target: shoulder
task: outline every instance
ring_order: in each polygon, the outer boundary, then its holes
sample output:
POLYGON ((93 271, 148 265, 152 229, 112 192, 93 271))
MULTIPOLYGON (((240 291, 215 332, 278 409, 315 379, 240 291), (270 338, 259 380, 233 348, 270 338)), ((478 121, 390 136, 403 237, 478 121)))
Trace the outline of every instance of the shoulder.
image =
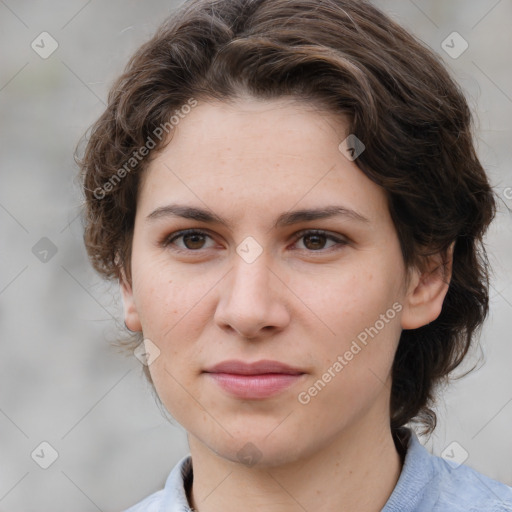
POLYGON ((458 465, 436 456, 430 455, 435 469, 435 477, 432 484, 438 497, 435 510, 444 511, 449 510, 471 512, 512 512, 512 488, 500 482, 490 478, 465 465, 458 465))
POLYGON ((182 512, 186 510, 190 510, 186 494, 186 490, 192 481, 193 475, 192 461, 190 453, 178 461, 167 478, 164 488, 152 494, 123 512, 160 512, 165 510, 165 512, 182 512))
POLYGON ((431 454, 420 442, 415 432, 410 429, 403 429, 401 434, 402 438, 400 442, 406 448, 405 459, 401 474, 393 492, 382 512, 512 512, 512 488, 488 477, 467 466, 431 454))
POLYGON ((138 503, 127 509, 122 512, 158 512, 162 503, 163 493, 164 495, 164 490, 159 490, 144 499, 138 503))

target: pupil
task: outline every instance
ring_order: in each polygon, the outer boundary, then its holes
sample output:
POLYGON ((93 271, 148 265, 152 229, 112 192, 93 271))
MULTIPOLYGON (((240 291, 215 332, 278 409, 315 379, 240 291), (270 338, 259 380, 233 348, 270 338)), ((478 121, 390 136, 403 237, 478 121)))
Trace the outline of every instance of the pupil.
POLYGON ((306 235, 304 239, 305 241, 305 246, 312 249, 321 249, 325 243, 325 235, 313 234, 311 235, 306 235), (308 240, 313 240, 313 247, 308 247, 307 239, 308 240))
POLYGON ((204 242, 204 238, 203 235, 199 234, 187 234, 185 235, 184 236, 184 240, 185 246, 189 249, 200 249, 203 242, 204 242), (190 242, 192 238, 192 242, 190 244, 190 242))

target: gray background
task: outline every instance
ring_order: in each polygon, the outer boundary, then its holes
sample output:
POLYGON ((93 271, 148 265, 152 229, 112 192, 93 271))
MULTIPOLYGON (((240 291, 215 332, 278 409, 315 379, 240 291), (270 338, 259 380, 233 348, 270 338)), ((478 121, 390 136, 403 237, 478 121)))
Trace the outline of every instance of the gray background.
MULTIPOLYGON (((118 286, 106 284, 92 271, 85 256, 79 212, 81 200, 72 153, 79 138, 103 110, 108 88, 136 47, 146 40, 177 2, 151 1, 50 0, 43 2, 0 0, 0 169, 1 175, 0 202, 0 315, 2 342, 0 381, 0 511, 120 511, 161 487, 170 469, 188 451, 184 429, 168 422, 157 406, 135 357, 120 355, 112 345, 122 321, 118 286), (42 59, 30 46, 42 31, 48 31, 60 46, 48 59, 42 59), (50 456, 49 448, 37 448, 45 440, 58 452, 58 459, 44 470, 30 456, 36 448, 36 461, 50 456), (44 256, 37 252, 52 247, 42 237, 47 237, 58 252, 44 256)), ((375 0, 377 4, 439 53, 464 89, 476 114, 479 154, 501 198, 500 212, 487 238, 494 273, 490 317, 482 333, 481 350, 474 350, 472 361, 480 360, 479 369, 451 386, 438 406, 439 424, 434 436, 424 442, 438 456, 455 440, 457 454, 469 453, 466 464, 512 486, 512 390, 510 329, 512 312, 512 236, 511 232, 512 176, 510 171, 512 131, 512 0, 444 1, 375 0), (445 53, 440 44, 455 30, 469 43, 469 48, 456 60, 445 53)))

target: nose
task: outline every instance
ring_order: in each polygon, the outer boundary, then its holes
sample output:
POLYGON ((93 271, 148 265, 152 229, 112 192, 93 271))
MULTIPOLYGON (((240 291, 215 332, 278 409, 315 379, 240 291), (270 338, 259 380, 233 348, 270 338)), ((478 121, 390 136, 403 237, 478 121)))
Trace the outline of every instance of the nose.
POLYGON ((290 293, 279 277, 268 265, 268 260, 264 253, 255 261, 248 263, 236 254, 234 256, 234 264, 223 283, 220 293, 220 297, 215 314, 214 319, 218 326, 224 330, 233 331, 248 339, 255 339, 264 337, 280 331, 290 323, 290 313, 286 306, 286 294, 290 293))

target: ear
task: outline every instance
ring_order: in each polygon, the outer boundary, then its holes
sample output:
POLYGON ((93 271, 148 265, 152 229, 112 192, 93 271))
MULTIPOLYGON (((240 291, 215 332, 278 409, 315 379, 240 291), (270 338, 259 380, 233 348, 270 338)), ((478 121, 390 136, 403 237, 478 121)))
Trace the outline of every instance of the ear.
POLYGON ((438 318, 441 312, 443 303, 448 290, 452 272, 454 241, 448 249, 444 256, 439 253, 429 256, 422 271, 416 268, 412 271, 408 288, 404 302, 404 308, 401 320, 401 325, 403 329, 415 329, 424 326, 438 318))
POLYGON ((120 281, 120 289, 122 296, 124 312, 124 319, 126 327, 130 330, 136 332, 142 332, 142 328, 133 294, 132 285, 128 281, 123 272, 120 281))

